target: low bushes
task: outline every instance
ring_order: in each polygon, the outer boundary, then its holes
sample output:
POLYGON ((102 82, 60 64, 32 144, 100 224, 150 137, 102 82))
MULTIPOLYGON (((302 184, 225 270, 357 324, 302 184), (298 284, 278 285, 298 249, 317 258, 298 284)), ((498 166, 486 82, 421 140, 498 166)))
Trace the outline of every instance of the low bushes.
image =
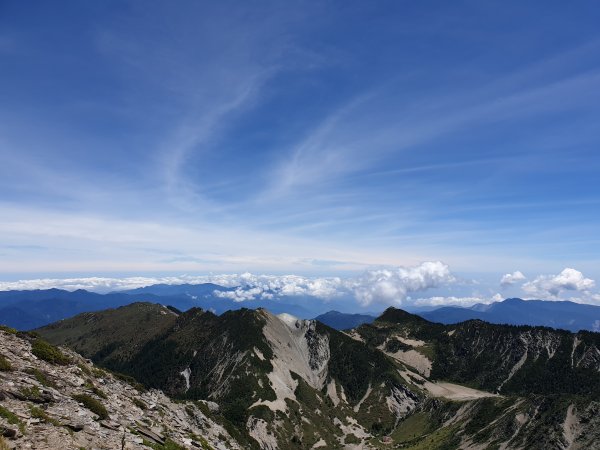
POLYGON ((66 365, 70 362, 70 358, 62 353, 60 350, 47 342, 38 338, 33 341, 32 346, 32 353, 37 357, 53 364, 62 365, 66 365))
POLYGON ((100 417, 98 418, 102 420, 108 418, 108 413, 106 409, 102 403, 96 399, 86 394, 77 394, 73 395, 73 399, 82 404, 88 409, 100 417))
POLYGON ((0 355, 0 371, 8 371, 12 370, 12 367, 10 363, 4 356, 0 355))

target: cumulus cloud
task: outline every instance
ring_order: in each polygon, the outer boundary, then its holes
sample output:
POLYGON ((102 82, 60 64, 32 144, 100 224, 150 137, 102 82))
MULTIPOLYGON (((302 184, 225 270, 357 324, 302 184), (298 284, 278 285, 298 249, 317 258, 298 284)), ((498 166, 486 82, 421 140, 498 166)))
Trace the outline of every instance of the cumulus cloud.
POLYGON ((313 278, 294 275, 256 275, 249 273, 242 274, 218 275, 209 277, 210 282, 226 287, 236 287, 234 291, 214 293, 218 296, 240 301, 259 298, 272 298, 276 296, 312 296, 327 300, 342 294, 343 290, 343 280, 337 277, 323 278, 313 278))
POLYGON ((556 298, 562 293, 566 291, 574 291, 586 293, 595 286, 595 281, 584 276, 580 271, 570 268, 565 268, 562 272, 557 275, 542 275, 523 285, 523 289, 526 293, 540 297, 545 297, 556 298))
POLYGON ((221 291, 215 290, 214 295, 221 298, 225 298, 230 299, 237 302, 240 302, 257 299, 257 298, 266 299, 273 299, 273 294, 269 292, 265 292, 262 288, 258 287, 254 287, 245 289, 241 287, 237 287, 235 290, 229 291, 221 291))
POLYGON ((183 275, 176 277, 85 278, 25 280, 13 282, 0 282, 0 290, 61 288, 67 290, 85 289, 97 292, 105 292, 131 289, 156 284, 191 284, 212 283, 233 289, 229 291, 215 291, 215 296, 240 301, 290 296, 312 296, 326 301, 338 297, 354 298, 362 305, 377 303, 400 305, 410 293, 419 292, 456 281, 448 266, 440 262, 425 262, 419 265, 411 267, 393 267, 368 270, 358 277, 344 279, 337 277, 307 277, 295 275, 256 275, 251 273, 198 276, 183 275))
POLYGON ((440 262, 425 262, 417 266, 386 268, 367 270, 360 276, 355 278, 343 279, 337 277, 325 278, 311 278, 294 275, 277 276, 273 275, 255 275, 248 273, 237 275, 228 275, 212 276, 211 282, 228 287, 236 287, 234 291, 220 292, 215 292, 215 295, 237 301, 261 298, 273 298, 277 296, 312 296, 326 300, 344 296, 353 297, 362 305, 368 305, 373 303, 394 304, 399 305, 405 300, 408 294, 441 286, 456 281, 448 266, 440 262))
POLYGON ((500 284, 502 287, 506 287, 525 281, 526 279, 525 275, 520 271, 515 271, 515 272, 503 275, 501 279, 500 284))
POLYGON ((399 304, 406 298, 409 293, 423 291, 431 288, 435 288, 456 281, 455 277, 451 273, 447 264, 439 262, 425 262, 417 266, 405 268, 382 269, 366 271, 362 276, 355 280, 350 282, 350 287, 359 303, 363 305, 368 305, 372 303, 399 304))

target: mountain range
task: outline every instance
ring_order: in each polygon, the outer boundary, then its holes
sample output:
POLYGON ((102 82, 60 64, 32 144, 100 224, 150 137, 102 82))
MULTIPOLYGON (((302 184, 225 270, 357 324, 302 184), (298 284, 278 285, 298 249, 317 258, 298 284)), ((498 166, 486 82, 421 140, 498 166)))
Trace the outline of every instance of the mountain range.
POLYGON ((568 301, 558 301, 524 300, 516 298, 511 298, 500 302, 496 302, 488 305, 478 304, 469 308, 451 307, 444 307, 431 311, 419 313, 421 316, 431 321, 449 324, 461 322, 472 319, 478 319, 492 323, 522 325, 536 325, 568 330, 575 332, 581 330, 600 331, 600 306, 581 304, 568 301))
POLYGON ((219 296, 214 292, 226 292, 231 289, 211 284, 201 284, 199 285, 157 285, 133 290, 100 294, 83 290, 69 291, 58 289, 14 291, 0 291, 0 323, 22 330, 30 330, 84 312, 96 311, 122 306, 141 301, 174 306, 180 310, 187 310, 194 307, 200 307, 218 314, 244 307, 249 308, 267 307, 276 313, 287 312, 306 319, 319 313, 299 305, 297 299, 287 302, 281 299, 249 300, 242 302, 219 296))
MULTIPOLYGON (((373 321, 377 314, 351 312, 352 302, 339 300, 325 303, 315 297, 305 296, 276 296, 238 301, 231 289, 210 283, 173 285, 159 284, 131 290, 100 294, 83 290, 69 291, 57 289, 0 292, 0 322, 20 330, 29 330, 82 313, 118 307, 137 302, 148 302, 172 306, 182 311, 196 307, 218 314, 231 310, 265 308, 276 314, 287 313, 303 319, 314 318, 338 330, 348 329, 373 321)), ((468 308, 456 307, 443 307, 428 311, 417 311, 419 315, 433 322, 450 324, 472 319, 478 319, 493 323, 504 324, 545 326, 573 331, 585 330, 600 331, 600 306, 588 305, 564 301, 521 300, 513 298, 487 305, 479 304, 468 308)))
POLYGON ((586 331, 575 333, 543 327, 500 325, 475 320, 449 325, 434 323, 400 309, 390 308, 372 322, 341 332, 315 320, 301 320, 287 314, 276 315, 264 309, 241 309, 218 315, 195 307, 185 312, 151 303, 137 303, 113 309, 84 313, 37 330, 35 334, 53 344, 68 347, 100 367, 132 377, 148 389, 157 389, 176 401, 208 401, 219 405, 218 421, 241 448, 269 450, 282 449, 336 448, 359 449, 407 448, 411 449, 500 448, 555 449, 598 448, 600 417, 600 334, 586 331))
POLYGON ((365 323, 370 323, 374 321, 376 317, 370 315, 342 313, 340 311, 332 311, 316 316, 314 319, 337 330, 345 330, 354 328, 365 323))

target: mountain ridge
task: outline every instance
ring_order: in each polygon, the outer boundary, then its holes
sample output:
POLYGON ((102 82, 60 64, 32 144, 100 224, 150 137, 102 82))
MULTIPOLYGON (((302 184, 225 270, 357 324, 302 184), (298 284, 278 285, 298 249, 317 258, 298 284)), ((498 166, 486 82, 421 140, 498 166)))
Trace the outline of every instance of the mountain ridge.
POLYGON ((144 303, 109 311, 78 316, 39 330, 42 336, 56 344, 66 344, 78 348, 97 363, 135 377, 150 387, 159 387, 175 398, 216 401, 232 429, 251 448, 287 450, 323 446, 330 448, 388 448, 388 439, 407 448, 464 448, 475 444, 508 448, 575 448, 576 441, 589 445, 596 440, 588 414, 600 405, 596 383, 600 369, 598 333, 558 331, 541 327, 514 327, 470 321, 457 325, 435 324, 408 312, 389 308, 375 321, 341 333, 317 321, 297 319, 289 315, 276 316, 263 309, 231 311, 219 316, 198 308, 179 314, 165 307, 144 303), (133 342, 104 327, 109 323, 135 336, 143 323, 151 323, 152 334, 133 342), (579 428, 570 434, 562 432, 568 417, 579 428), (141 313, 124 314, 137 309, 148 310, 150 320, 141 313), (539 415, 540 407, 551 415, 539 415), (492 421, 503 426, 490 428, 492 421), (90 346, 91 336, 98 341, 90 346), (485 356, 497 353, 496 359, 485 356))
POLYGON ((369 323, 376 319, 374 316, 363 314, 353 314, 343 313, 335 310, 331 310, 327 312, 314 317, 314 320, 317 320, 337 330, 342 330, 354 328, 364 323, 369 323))
POLYGON ((567 301, 527 300, 516 298, 510 298, 500 302, 495 302, 488 305, 478 304, 465 308, 449 306, 417 314, 431 321, 449 324, 461 322, 470 319, 480 319, 491 323, 519 325, 546 326, 558 329, 564 329, 575 332, 581 330, 600 331, 600 306, 583 304, 567 301))

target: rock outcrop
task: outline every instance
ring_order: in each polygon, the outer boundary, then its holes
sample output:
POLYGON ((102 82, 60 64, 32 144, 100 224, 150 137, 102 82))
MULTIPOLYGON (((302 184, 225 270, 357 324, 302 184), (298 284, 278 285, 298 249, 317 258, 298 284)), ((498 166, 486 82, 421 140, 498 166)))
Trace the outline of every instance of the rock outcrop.
POLYGON ((65 449, 149 449, 153 445, 167 445, 171 448, 234 449, 240 448, 223 427, 209 416, 218 406, 205 402, 174 402, 158 390, 145 390, 140 386, 94 366, 90 361, 67 349, 45 346, 40 351, 40 340, 34 336, 3 329, 0 334, 0 432, 8 448, 48 450, 65 449))

